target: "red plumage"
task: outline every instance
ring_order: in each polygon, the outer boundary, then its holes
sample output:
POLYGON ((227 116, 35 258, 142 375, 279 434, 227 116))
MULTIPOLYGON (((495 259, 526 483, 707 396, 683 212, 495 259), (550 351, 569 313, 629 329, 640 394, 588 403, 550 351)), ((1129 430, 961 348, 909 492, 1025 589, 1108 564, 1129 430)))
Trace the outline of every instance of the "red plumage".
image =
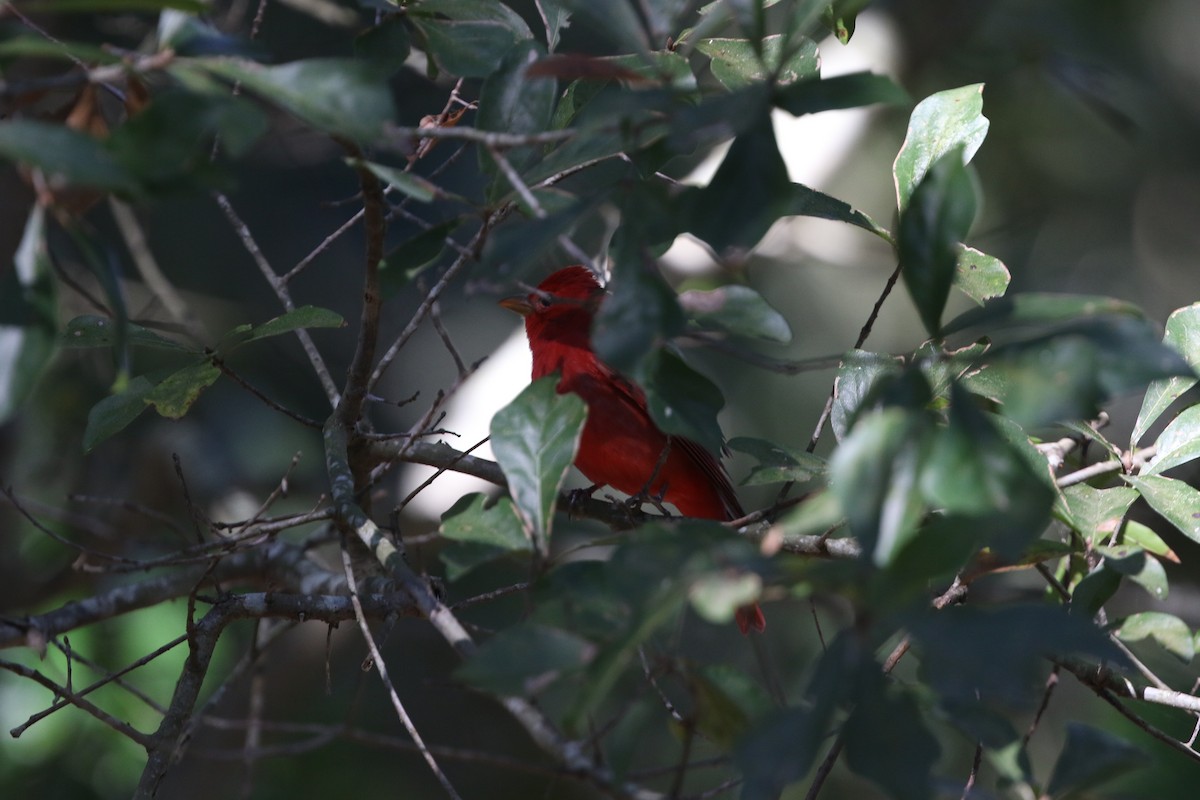
MULTIPOLYGON (((632 496, 644 491, 674 505, 683 516, 729 521, 744 515, 726 472, 716 457, 693 440, 664 434, 650 416, 644 395, 639 387, 599 360, 591 349, 590 334, 593 317, 604 297, 604 290, 591 272, 583 266, 569 266, 550 275, 529 296, 506 299, 501 305, 523 315, 533 359, 532 380, 559 373, 558 393, 573 392, 582 398, 589 409, 574 465, 594 484, 607 485, 632 496)), ((738 610, 737 621, 743 633, 751 629, 762 631, 766 623, 756 604, 738 610)))

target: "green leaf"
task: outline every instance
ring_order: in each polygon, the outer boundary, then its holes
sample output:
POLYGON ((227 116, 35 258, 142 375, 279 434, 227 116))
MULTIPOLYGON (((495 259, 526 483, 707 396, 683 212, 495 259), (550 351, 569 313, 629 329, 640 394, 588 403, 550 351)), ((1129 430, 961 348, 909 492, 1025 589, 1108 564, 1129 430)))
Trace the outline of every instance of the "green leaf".
POLYGON ((590 0, 560 0, 563 6, 575 15, 575 25, 598 32, 611 44, 614 52, 629 52, 642 54, 651 51, 651 46, 641 18, 629 0, 613 0, 600 4, 590 0))
POLYGON ((961 164, 969 163, 985 138, 990 123, 982 114, 982 98, 983 84, 974 84, 936 93, 921 101, 912 112, 905 140, 893 165, 893 172, 897 196, 897 207, 903 215, 914 192, 934 164, 953 151, 962 148, 961 164))
POLYGON ((482 0, 424 0, 408 10, 407 17, 424 38, 424 47, 441 69, 455 76, 482 79, 495 71, 505 55, 515 44, 531 39, 533 35, 522 18, 504 4, 482 0))
POLYGON ((497 460, 505 474, 517 511, 537 547, 544 552, 550 536, 553 508, 558 491, 574 459, 586 414, 586 407, 580 398, 572 394, 561 395, 556 392, 557 376, 549 376, 532 383, 507 406, 494 415, 491 425, 491 444, 497 460))
POLYGON ((147 407, 147 398, 155 385, 144 376, 135 376, 129 382, 124 392, 104 398, 89 411, 87 423, 83 438, 83 452, 89 452, 99 443, 121 431, 136 419, 147 407))
POLYGON ((853 772, 872 781, 885 790, 888 796, 900 800, 925 800, 933 795, 932 769, 940 755, 940 747, 924 722, 917 703, 912 694, 878 674, 864 680, 857 694, 857 701, 843 729, 846 763, 853 772))
POLYGON ((119 61, 121 57, 99 46, 30 34, 20 34, 9 28, 5 33, 7 38, 0 42, 0 58, 19 57, 33 57, 51 59, 71 60, 76 59, 99 65, 111 64, 119 61))
POLYGON ((478 689, 500 696, 535 695, 563 674, 580 668, 592 658, 596 649, 590 642, 568 631, 536 624, 524 623, 504 630, 484 643, 469 660, 455 671, 456 678, 478 689))
POLYGON ((977 327, 996 328, 1075 321, 1091 318, 1122 316, 1143 319, 1144 315, 1136 305, 1118 299, 1102 296, 1029 292, 998 298, 985 303, 983 307, 969 310, 945 325, 942 330, 946 335, 977 327))
POLYGON ((693 712, 698 732, 723 751, 728 752, 737 740, 749 727, 751 714, 758 715, 770 708, 770 701, 748 676, 730 667, 710 666, 701 671, 688 671, 687 682, 694 703, 693 712))
POLYGON ((1180 481, 1155 475, 1141 477, 1121 476, 1131 485, 1140 492, 1149 505, 1165 519, 1194 541, 1200 542, 1200 491, 1180 481))
POLYGON ((446 240, 458 227, 462 222, 462 218, 453 218, 419 233, 408 239, 387 253, 380 265, 380 278, 381 292, 385 300, 392 298, 418 275, 439 259, 446 247, 446 240))
POLYGON ((697 41, 696 49, 710 57, 712 74, 728 89, 734 90, 775 75, 779 85, 788 85, 800 80, 816 78, 819 74, 820 61, 816 43, 807 39, 802 40, 797 48, 796 41, 779 33, 763 37, 760 43, 742 39, 704 38, 697 41), (785 45, 788 49, 786 61, 783 57, 785 45))
POLYGON ((708 291, 691 290, 679 294, 679 303, 692 319, 703 327, 715 327, 736 335, 758 338, 781 343, 789 342, 792 336, 790 328, 782 315, 768 304, 758 292, 746 286, 729 285, 708 291))
POLYGON ((918 484, 918 475, 925 456, 926 422, 923 417, 901 408, 888 408, 861 416, 830 461, 829 476, 831 490, 837 497, 846 513, 851 532, 859 539, 864 555, 879 566, 886 566, 903 548, 916 532, 916 526, 925 510, 918 484))
POLYGON ((736 610, 758 600, 762 592, 762 578, 754 573, 733 573, 717 572, 702 577, 692 583, 688 596, 693 608, 701 618, 714 624, 727 624, 734 620, 736 610))
MULTIPOLYGON (((528 40, 515 45, 508 51, 495 71, 489 74, 482 87, 476 124, 481 130, 500 131, 515 134, 528 134, 546 130, 549 125, 557 96, 557 84, 553 78, 531 75, 527 71, 546 53, 539 42, 528 40)), ((500 172, 491 155, 485 149, 480 149, 480 157, 486 170, 497 176, 490 197, 497 199, 516 189, 505 175, 500 172)), ((525 147, 508 149, 504 156, 518 173, 522 173, 542 153, 538 147, 525 147)))
POLYGON ((530 552, 532 547, 510 498, 503 497, 490 504, 487 495, 476 493, 461 497, 442 517, 439 534, 449 541, 440 553, 441 560, 446 564, 446 578, 453 582, 478 566, 514 552, 530 552))
POLYGON ((823 534, 845 523, 845 514, 835 493, 828 490, 818 492, 793 509, 784 514, 777 524, 786 536, 798 536, 823 534))
POLYGON ((1169 593, 1168 579, 1164 568, 1158 560, 1140 548, 1130 545, 1121 545, 1110 547, 1097 547, 1096 551, 1105 557, 1105 566, 1141 586, 1157 600, 1165 600, 1169 593))
POLYGON ((683 437, 698 443, 715 455, 720 454, 724 441, 716 416, 724 404, 724 398, 716 385, 686 364, 681 358, 662 348, 651 353, 636 376, 644 391, 648 410, 661 431, 670 435, 683 437))
POLYGON ((367 169, 386 184, 412 199, 422 203, 429 203, 436 199, 444 199, 452 196, 435 184, 423 177, 402 169, 367 161, 360 161, 353 159, 346 159, 351 166, 360 165, 367 169))
MULTIPOLYGON (((1137 444, 1149 428, 1174 401, 1198 382, 1195 375, 1181 375, 1153 382, 1148 388, 1131 436, 1131 447, 1137 444)), ((1167 320, 1164 343, 1176 349, 1194 370, 1200 370, 1200 303, 1196 303, 1174 311, 1167 320)))
POLYGON ((247 342, 280 335, 300 329, 313 328, 341 328, 346 326, 345 320, 337 313, 327 309, 307 305, 292 310, 252 328, 244 341, 247 342))
MULTIPOLYGON (((76 317, 68 322, 61 339, 62 345, 69 348, 113 347, 118 342, 117 325, 115 321, 98 315, 89 314, 76 317)), ((141 326, 131 323, 127 323, 125 342, 133 345, 186 352, 196 352, 191 348, 161 336, 141 326)))
POLYGON ((908 626, 921 654, 920 670, 922 678, 942 697, 965 703, 980 702, 1014 708, 1028 708, 1041 693, 1046 657, 1083 656, 1124 666, 1129 662, 1114 643, 1087 618, 1057 607, 1030 604, 987 608, 955 606, 936 611, 925 611, 908 626))
POLYGON ((748 437, 738 437, 727 442, 730 449, 746 453, 757 459, 758 463, 741 485, 758 485, 791 481, 804 482, 825 474, 828 468, 825 459, 808 452, 791 448, 779 443, 748 437))
POLYGON ((195 14, 204 14, 210 10, 207 4, 201 0, 42 0, 38 5, 38 12, 43 13, 83 13, 140 12, 154 12, 166 9, 173 9, 195 14))
POLYGON ((1187 408, 1167 426, 1157 439, 1155 456, 1141 473, 1143 475, 1155 475, 1200 457, 1200 405, 1187 408))
POLYGON ((1158 534, 1142 523, 1132 520, 1127 520, 1122 532, 1122 542, 1138 546, 1159 557, 1177 564, 1181 561, 1178 556, 1161 538, 1158 534))
POLYGON ((203 390, 214 383, 221 375, 220 370, 208 360, 204 360, 174 372, 147 393, 144 398, 145 402, 154 406, 158 413, 167 418, 178 419, 184 416, 203 390))
POLYGON ((376 66, 350 59, 314 58, 268 67, 242 58, 196 59, 193 64, 230 81, 240 81, 242 85, 317 129, 364 142, 372 142, 382 137, 386 125, 395 121, 396 109, 384 76, 376 66))
POLYGON ((1130 615, 1122 620, 1115 626, 1114 633, 1121 641, 1134 642, 1150 638, 1163 648, 1186 664, 1192 660, 1195 654, 1192 632, 1184 621, 1172 615, 1161 612, 1148 611, 1130 615))
POLYGON ((562 31, 570 26, 571 14, 568 0, 538 0, 539 14, 542 18, 545 28, 547 50, 552 53, 557 49, 562 31))
POLYGON ((395 72, 402 68, 411 50, 410 37, 402 15, 386 17, 378 24, 357 35, 354 40, 354 52, 357 57, 390 72, 395 72))
POLYGON ((640 261, 619 261, 615 264, 613 279, 608 287, 612 293, 605 301, 597 314, 592 331, 592 346, 601 360, 623 374, 637 376, 646 360, 661 349, 667 340, 683 331, 685 320, 676 295, 656 270, 645 268, 640 261))
POLYGON ((41 170, 52 188, 66 185, 85 186, 121 192, 132 192, 135 187, 135 180, 117 161, 99 140, 61 125, 25 119, 0 121, 0 157, 41 170))
POLYGON ((835 397, 831 413, 831 424, 838 441, 844 440, 861 406, 871 390, 881 378, 898 375, 902 366, 894 356, 859 350, 851 350, 842 360, 834 386, 835 397))
POLYGON ((774 103, 780 108, 795 116, 870 105, 880 103, 891 105, 903 105, 910 101, 909 96, 888 77, 865 72, 860 72, 819 80, 803 80, 777 90, 774 96, 774 103))
POLYGON ((1138 497, 1137 491, 1128 487, 1117 487, 1105 489, 1097 489, 1086 484, 1077 484, 1066 488, 1061 492, 1068 511, 1064 521, 1081 535, 1091 548, 1112 538, 1120 528, 1128 509, 1138 497))
POLYGON ((1047 790, 1049 795, 1056 799, 1089 789, 1122 774, 1147 764, 1149 760, 1142 751, 1117 736, 1076 722, 1067 722, 1067 740, 1055 764, 1047 790))
POLYGON ((889 232, 866 214, 842 201, 801 184, 791 184, 788 200, 785 206, 784 215, 806 216, 847 223, 863 229, 892 243, 892 236, 889 232))
POLYGON ((941 332, 941 318, 957 268, 961 240, 965 238, 974 219, 976 208, 974 189, 964 163, 962 149, 955 148, 934 162, 914 190, 901 215, 898 231, 898 250, 902 276, 928 332, 935 337, 941 332))
POLYGON ((12 268, 4 270, 0 278, 0 425, 9 420, 32 392, 40 377, 50 367, 58 340, 58 309, 55 282, 52 277, 46 246, 45 210, 36 204, 30 212, 13 258, 12 268))
POLYGON ((973 248, 959 245, 953 285, 981 306, 989 299, 1001 296, 1006 292, 1010 282, 1011 276, 1006 266, 998 259, 973 248))

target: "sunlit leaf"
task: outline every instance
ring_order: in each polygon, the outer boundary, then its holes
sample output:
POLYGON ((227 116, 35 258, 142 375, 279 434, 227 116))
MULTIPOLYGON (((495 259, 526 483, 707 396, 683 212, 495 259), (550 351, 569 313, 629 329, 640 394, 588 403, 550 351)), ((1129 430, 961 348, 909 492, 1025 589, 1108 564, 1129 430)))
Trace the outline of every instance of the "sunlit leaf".
POLYGON ((1175 616, 1162 612, 1148 611, 1130 615, 1117 623, 1114 632, 1122 641, 1135 642, 1150 638, 1185 664, 1190 662, 1195 654, 1192 632, 1184 621, 1175 616))
POLYGON ((1104 556, 1106 566, 1143 588, 1157 600, 1165 600, 1169 594, 1168 578, 1162 564, 1150 554, 1138 547, 1130 545, 1119 545, 1110 547, 1104 546, 1096 548, 1096 552, 1104 556))
POLYGON ((1179 557, 1162 539, 1157 533, 1145 525, 1134 520, 1127 520, 1122 532, 1122 541, 1131 544, 1138 546, 1159 557, 1177 564, 1181 562, 1179 557))
MULTIPOLYGON (((1131 436, 1131 446, 1137 444, 1149 428, 1170 405, 1197 382, 1196 376, 1181 375, 1153 382, 1148 388, 1131 436)), ((1195 370, 1200 371, 1200 303, 1196 303, 1174 311, 1167 320, 1164 343, 1176 349, 1195 370)))
POLYGON ((962 149, 961 163, 969 163, 985 138, 990 123, 982 114, 982 100, 983 84, 974 84, 933 94, 921 101, 911 113, 906 137, 893 166, 898 209, 903 213, 908 205, 913 193, 934 164, 953 151, 962 149))
POLYGON ((1121 476, 1131 485, 1140 492, 1149 505, 1165 519, 1194 541, 1200 542, 1200 491, 1180 481, 1156 475, 1149 475, 1143 477, 1121 476))
POLYGON ((971 247, 959 246, 953 285, 981 306, 985 300, 1001 296, 1006 292, 1010 282, 1011 276, 1006 266, 998 259, 971 247))
POLYGON ((1090 546, 1094 546, 1112 538, 1120 528, 1126 513, 1138 496, 1136 491, 1128 487, 1116 487, 1105 489, 1096 489, 1084 483, 1066 487, 1062 493, 1068 512, 1066 522, 1083 537, 1090 546))
POLYGON ((220 371, 210 360, 204 360, 174 372, 159 383, 145 395, 144 401, 154 406, 158 414, 171 419, 178 419, 184 416, 203 390, 212 385, 221 375, 220 371))
POLYGON ((1146 475, 1155 475, 1200 457, 1200 406, 1193 406, 1186 409, 1170 422, 1156 441, 1156 454, 1141 474, 1146 475))

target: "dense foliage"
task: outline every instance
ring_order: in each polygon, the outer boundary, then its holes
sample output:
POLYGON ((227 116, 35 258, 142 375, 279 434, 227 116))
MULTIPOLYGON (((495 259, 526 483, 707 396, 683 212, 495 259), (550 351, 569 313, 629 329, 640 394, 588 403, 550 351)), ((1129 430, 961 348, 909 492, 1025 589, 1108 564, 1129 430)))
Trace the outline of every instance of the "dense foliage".
POLYGON ((12 764, 70 762, 72 746, 108 754, 89 781, 0 766, 0 780, 91 796, 184 797, 209 758, 238 760, 244 796, 368 793, 409 780, 432 796, 816 796, 831 779, 859 797, 1079 797, 1122 777, 1125 796, 1158 797, 1196 772, 1195 630, 1162 608, 1181 541, 1200 541, 1200 492, 1183 478, 1200 454, 1200 409, 1192 392, 1200 362, 1200 304, 1180 296, 1163 330, 1129 301, 1097 295, 1009 291, 1010 267, 970 244, 982 190, 972 162, 989 134, 982 83, 948 86, 912 100, 892 76, 862 72, 823 77, 820 48, 851 47, 863 2, 413 0, 399 3, 292 2, 307 36, 272 43, 273 5, 219 15, 193 0, 55 2, 10 5, 2 12, 0 156, 29 188, 23 233, 0 287, 0 411, 15 447, 5 467, 4 574, 22 575, 0 618, 1 684, 12 764), (446 405, 479 366, 466 356, 496 341, 482 323, 442 312, 463 293, 493 302, 569 262, 607 272, 610 292, 591 334, 596 353, 642 387, 660 428, 722 452, 722 390, 756 369, 818 383, 829 400, 817 418, 760 393, 752 401, 788 420, 764 438, 724 425, 752 514, 731 524, 674 518, 653 504, 571 494, 569 470, 586 413, 579 400, 536 381, 490 421, 495 462, 473 456, 441 426, 446 405), (756 249, 780 219, 815 217, 884 243, 896 266, 861 303, 861 334, 837 358, 781 359, 772 349, 807 331, 756 272, 756 249), (886 221, 788 177, 774 119, 880 105, 908 119, 890 174, 896 200, 886 221), (396 476, 416 463, 484 478, 495 490, 461 496, 432 527, 414 514, 396 476), (254 185, 282 149, 294 182, 316 184, 342 220, 311 225, 290 215, 287 184, 254 185), (878 313, 907 297, 924 333, 899 353, 870 349, 878 313), (683 290, 662 257, 684 235, 705 247, 715 267, 683 290), (767 615, 767 633, 741 639, 731 623, 736 608, 757 599, 767 615), (1106 407, 1130 395, 1142 398, 1130 436, 1110 435, 1106 407), (227 437, 268 462, 255 480, 229 469, 227 437), (697 163, 727 146, 710 181, 685 180, 697 163), (39 729, 88 717, 99 722, 27 744, 39 729), (1144 764, 1156 764, 1158 788, 1138 789, 1144 764), (1059 701, 1056 685, 1069 680, 1088 691, 1059 701), (145 234, 157 219, 178 241, 145 234))

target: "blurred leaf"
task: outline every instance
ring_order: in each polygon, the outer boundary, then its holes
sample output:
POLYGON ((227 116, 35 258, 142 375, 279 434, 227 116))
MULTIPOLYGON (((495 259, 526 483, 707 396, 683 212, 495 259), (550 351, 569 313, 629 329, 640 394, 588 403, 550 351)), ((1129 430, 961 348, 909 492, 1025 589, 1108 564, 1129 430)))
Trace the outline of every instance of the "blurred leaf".
MULTIPOLYGON (((750 723, 750 715, 743 706, 742 697, 758 688, 745 675, 730 668, 711 667, 702 671, 690 671, 687 676, 688 685, 693 701, 693 715, 698 732, 724 752, 728 752, 740 736, 745 733, 750 723), (728 690, 732 683, 734 691, 728 690)), ((769 702, 759 694, 756 700, 769 702)))
POLYGON ((171 419, 179 419, 184 416, 203 390, 214 383, 221 375, 220 370, 207 359, 174 372, 159 383, 145 395, 144 401, 154 406, 158 414, 171 419))
POLYGON ((545 27, 547 50, 551 53, 557 50, 562 31, 570 26, 571 14, 569 7, 569 0, 538 0, 537 5, 539 13, 545 27))
MULTIPOLYGON (((1131 448, 1137 444, 1149 428, 1174 401, 1198 382, 1195 375, 1181 375, 1153 382, 1148 388, 1130 439, 1131 448)), ((1163 342, 1178 351, 1194 370, 1200 370, 1200 302, 1176 310, 1168 318, 1163 342)))
POLYGON ((205 56, 240 55, 260 59, 266 55, 266 49, 258 42, 226 34, 192 14, 168 8, 159 15, 157 35, 159 52, 168 48, 178 56, 190 57, 205 56))
POLYGON ((775 342, 786 343, 791 340, 791 331, 785 318, 765 301, 757 291, 745 286, 729 285, 708 291, 691 290, 679 294, 679 303, 692 319, 705 327, 715 327, 737 335, 764 339, 775 342))
POLYGON ((825 474, 827 467, 825 459, 810 453, 788 447, 780 443, 748 437, 738 437, 727 442, 730 449, 746 453, 754 457, 759 463, 754 467, 741 485, 757 485, 792 481, 803 482, 825 474))
POLYGON ((956 272, 961 241, 966 238, 976 213, 976 200, 971 180, 964 165, 962 150, 956 147, 933 163, 913 191, 901 215, 898 231, 898 251, 902 276, 927 331, 934 337, 940 334, 942 316, 956 272))
POLYGON ((1113 596, 1120 587, 1122 579, 1121 573, 1109 566, 1107 562, 1103 562, 1085 575, 1072 590, 1070 608, 1071 612, 1087 619, 1094 619, 1101 609, 1113 596))
POLYGON ((464 496, 443 514, 439 534, 449 541, 439 554, 446 567, 447 580, 455 581, 476 567, 513 552, 529 552, 532 548, 510 498, 501 497, 489 506, 489 497, 477 493, 464 496))
POLYGON ((888 408, 860 416, 849 435, 835 452, 829 466, 830 487, 846 512, 850 530, 858 539, 863 549, 863 555, 879 566, 887 566, 915 533, 917 524, 925 510, 918 487, 918 475, 926 454, 927 423, 922 413, 899 408, 888 408))
POLYGON ((354 38, 354 53, 359 59, 378 66, 383 71, 395 72, 403 67, 411 50, 410 36, 403 17, 399 15, 385 17, 382 21, 360 33, 354 38))
POLYGON ((781 34, 765 36, 759 43, 744 39, 704 38, 697 41, 696 49, 710 57, 712 74, 727 88, 734 90, 775 75, 780 85, 787 85, 803 79, 811 79, 819 76, 820 61, 815 41, 804 39, 796 48, 794 40, 781 34), (788 48, 787 59, 783 60, 785 44, 788 48))
POLYGON ((428 203, 434 200, 455 197, 424 177, 402 169, 372 162, 347 159, 347 163, 353 166, 362 165, 386 184, 412 199, 422 203, 428 203))
POLYGON ((1143 475, 1155 475, 1200 457, 1200 405, 1188 407, 1171 421, 1157 439, 1155 456, 1141 473, 1143 475))
POLYGON ((408 239, 387 253, 380 265, 380 280, 381 292, 385 300, 394 296, 430 265, 436 262, 446 248, 446 240, 462 222, 462 218, 453 218, 419 233, 408 239))
POLYGON ((932 770, 941 752, 937 741, 924 723, 918 706, 911 693, 888 681, 881 673, 864 679, 856 695, 856 702, 843 730, 846 762, 853 772, 870 780, 885 790, 888 796, 902 800, 924 800, 933 794, 932 770))
POLYGON ((1114 629, 1115 635, 1124 642, 1135 642, 1150 638, 1168 652, 1175 656, 1184 663, 1190 663, 1195 654, 1192 632, 1184 621, 1172 615, 1161 612, 1149 611, 1130 615, 1119 622, 1114 629))
POLYGON ((459 77, 484 78, 496 70, 506 53, 516 44, 532 38, 532 33, 522 18, 504 4, 485 0, 425 0, 409 9, 407 17, 425 39, 425 48, 442 70, 459 77))
POLYGON ((688 596, 693 608, 702 619, 714 624, 727 624, 734 620, 736 609, 750 604, 759 599, 762 591, 762 578, 754 573, 727 573, 719 572, 700 577, 691 584, 688 596))
POLYGON ((1165 570, 1160 562, 1140 548, 1130 545, 1096 547, 1095 551, 1104 556, 1106 566, 1141 586, 1157 600, 1165 600, 1169 593, 1168 579, 1165 570))
POLYGON ((1127 520, 1122 532, 1122 542, 1138 546, 1159 557, 1177 564, 1181 562, 1178 556, 1152 529, 1141 523, 1133 520, 1127 520))
POLYGON ((208 12, 209 8, 202 0, 40 0, 37 10, 41 13, 90 13, 127 12, 152 12, 167 9, 174 9, 188 12, 192 14, 202 14, 208 12))
POLYGON ((982 83, 934 93, 920 102, 911 114, 906 137, 893 165, 893 172, 897 196, 897 207, 902 215, 908 207, 911 197, 934 164, 952 152, 961 149, 960 164, 969 163, 985 138, 990 123, 982 114, 982 83))
POLYGON ((385 77, 376 66, 351 59, 313 58, 272 66, 265 66, 244 59, 228 58, 195 59, 197 66, 231 81, 239 81, 248 89, 286 110, 315 128, 364 142, 372 142, 381 137, 387 124, 395 122, 396 110, 385 77))
MULTIPOLYGON (((680 91, 691 91, 697 88, 696 80, 687 59, 680 54, 670 51, 657 50, 646 53, 605 57, 601 59, 641 77, 648 85, 664 87, 680 91)), ((632 82, 633 87, 642 85, 644 81, 632 82)))
POLYGON ((1191 369, 1173 350, 1159 343, 1153 327, 1143 319, 1125 316, 1083 318, 1056 326, 1046 333, 994 348, 983 360, 1005 385, 1002 398, 1005 414, 1027 428, 1061 421, 1093 418, 1101 405, 1122 394, 1140 389, 1155 379, 1190 373, 1191 369))
MULTIPOLYGON (((511 47, 496 70, 488 75, 482 86, 476 125, 480 130, 499 131, 515 134, 527 134, 547 130, 558 93, 555 79, 530 75, 528 70, 546 53, 540 43, 529 39, 511 47)), ((480 147, 480 157, 486 169, 497 176, 489 197, 496 199, 517 188, 495 167, 491 153, 480 147)), ((506 150, 504 156, 519 174, 541 153, 539 148, 525 147, 506 150)))
POLYGON ((591 0, 560 0, 561 4, 575 16, 575 24, 596 30, 604 36, 610 44, 613 52, 647 53, 651 48, 647 33, 638 14, 628 0, 611 0, 600 5, 591 0))
POLYGON ((1128 487, 1098 489, 1082 483, 1064 488, 1062 494, 1068 513, 1065 522, 1080 534, 1090 547, 1095 546, 1112 537, 1118 530, 1129 508, 1138 497, 1138 492, 1128 487))
POLYGON ((870 0, 837 0, 828 5, 822 13, 821 18, 822 23, 838 40, 843 45, 848 44, 855 30, 856 16, 869 4, 870 0))
POLYGON ((803 778, 810 770, 818 752, 824 747, 835 711, 853 687, 855 677, 862 669, 863 656, 852 636, 843 632, 821 656, 801 701, 798 705, 774 711, 752 727, 736 744, 734 760, 743 777, 741 800, 776 800, 787 786, 803 778))
POLYGON ((880 103, 891 105, 901 105, 910 102, 908 95, 888 77, 867 72, 859 72, 818 80, 803 80, 777 90, 773 99, 776 105, 794 116, 865 106, 880 103))
POLYGON ((111 64, 119 61, 121 57, 100 46, 56 38, 52 40, 44 36, 33 34, 21 34, 10 28, 5 31, 6 38, 0 42, 0 58, 15 57, 33 57, 51 59, 71 60, 76 59, 99 65, 111 64))
MULTIPOLYGON (((636 377, 641 370, 641 365, 664 345, 666 341, 684 330, 685 320, 675 293, 665 282, 657 270, 645 268, 641 259, 628 261, 618 260, 614 267, 613 279, 608 287, 612 293, 603 303, 596 317, 592 332, 592 345, 598 357, 619 372, 636 377)), ((629 247, 635 247, 637 242, 630 242, 629 247)))
POLYGON ((981 306, 985 300, 1001 296, 1006 292, 1010 282, 1011 276, 1006 266, 998 259, 973 248, 959 245, 953 285, 981 306))
POLYGON ((831 529, 845 523, 845 515, 837 495, 828 489, 816 493, 794 508, 785 513, 776 524, 785 536, 796 536, 824 534, 831 529))
POLYGON ((0 270, 0 425, 9 420, 33 390, 41 376, 50 366, 58 340, 58 317, 56 284, 52 277, 46 251, 45 210, 36 204, 30 211, 21 238, 13 255, 12 269, 0 270))
POLYGON ((991 328, 1077 321, 1089 318, 1117 316, 1126 316, 1141 319, 1145 316, 1137 306, 1125 301, 1102 296, 1029 292, 996 298, 984 304, 982 308, 971 308, 942 327, 946 335, 971 328, 987 326, 991 328))
POLYGON ((910 623, 909 628, 923 655, 920 664, 922 678, 941 696, 960 702, 980 701, 1012 708, 1028 708, 1042 692, 1042 681, 1038 678, 1046 669, 1045 658, 1078 655, 1123 666, 1129 662, 1116 646, 1090 620, 1057 607, 1032 604, 987 608, 953 606, 936 612, 926 611, 910 623))
POLYGON ((724 398, 717 386, 685 363, 682 359, 665 349, 660 349, 651 353, 636 376, 644 391, 648 410, 661 431, 670 435, 683 437, 698 443, 715 455, 721 454, 724 442, 717 416, 724 403, 724 398))
POLYGON ((252 341, 279 335, 300 329, 315 328, 341 328, 346 326, 345 320, 337 313, 326 309, 308 305, 294 309, 266 322, 252 328, 245 341, 252 341))
POLYGON ((557 376, 549 376, 532 383, 507 406, 496 413, 491 422, 491 444, 497 460, 504 472, 517 510, 538 548, 544 551, 550 536, 553 508, 557 493, 574 459, 586 415, 586 407, 578 396, 571 394, 560 395, 556 392, 557 376))
POLYGON ((41 170, 52 188, 63 185, 86 186, 121 192, 132 192, 135 186, 134 179, 116 160, 99 140, 61 125, 25 119, 0 120, 0 158, 18 162, 41 170))
POLYGON ((586 640, 568 631, 530 623, 522 623, 504 630, 483 643, 472 657, 455 671, 456 678, 478 689, 500 696, 534 695, 559 677, 563 672, 575 670, 587 663, 595 652, 595 646, 586 640))
POLYGON ((843 359, 835 379, 834 402, 831 412, 831 424, 838 441, 844 440, 855 417, 872 388, 881 377, 898 375, 902 368, 898 360, 890 355, 852 349, 843 359))
POLYGON ((1131 485, 1140 492, 1149 505, 1165 519, 1194 541, 1200 542, 1200 491, 1180 481, 1155 475, 1141 477, 1121 476, 1131 485))
POLYGON ((147 398, 155 385, 144 376, 135 376, 129 382, 124 392, 104 398, 89 411, 87 423, 83 438, 83 452, 90 452, 96 445, 121 431, 136 419, 148 406, 147 398))
MULTIPOLYGON (((110 347, 117 344, 116 323, 111 319, 97 315, 89 314, 77 317, 69 321, 62 335, 62 346, 70 348, 83 348, 110 347)), ((162 336, 136 324, 128 323, 126 340, 129 344, 155 348, 187 352, 196 352, 191 348, 162 336)))
POLYGON ((1142 751, 1115 735, 1075 722, 1068 722, 1066 743, 1055 764, 1047 789, 1048 794, 1054 798, 1062 798, 1091 788, 1122 774, 1147 764, 1149 759, 1142 751))

